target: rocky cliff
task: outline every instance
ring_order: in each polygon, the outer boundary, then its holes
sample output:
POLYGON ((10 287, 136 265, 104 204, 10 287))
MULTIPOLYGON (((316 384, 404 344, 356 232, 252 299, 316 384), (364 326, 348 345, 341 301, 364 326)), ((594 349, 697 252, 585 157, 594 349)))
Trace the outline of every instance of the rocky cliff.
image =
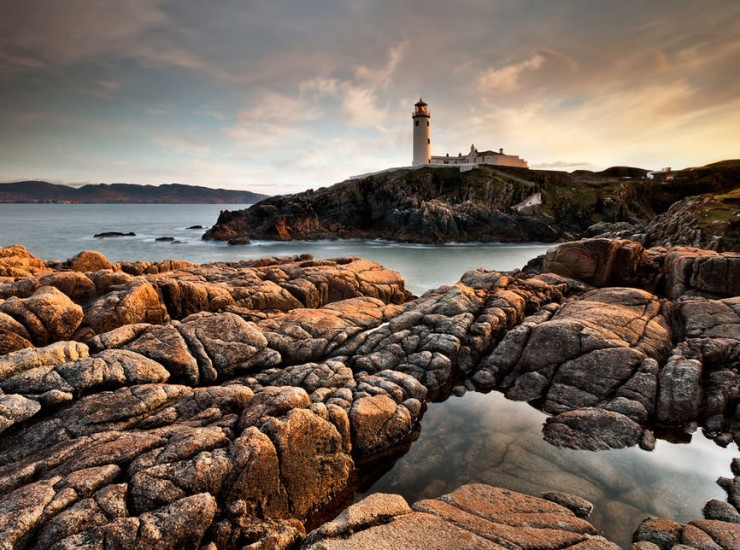
POLYGON ((584 235, 591 225, 627 222, 635 235, 657 215, 666 211, 674 202, 699 193, 727 194, 740 184, 740 166, 722 165, 676 172, 670 178, 647 179, 643 170, 620 167, 597 173, 582 171, 571 173, 485 166, 466 172, 453 168, 402 169, 346 181, 330 187, 297 194, 272 197, 244 211, 225 211, 203 238, 247 243, 249 239, 285 240, 298 239, 381 238, 401 241, 431 243, 454 241, 469 242, 493 242, 554 241, 584 235))
POLYGON ((668 246, 682 245, 698 247, 721 251, 740 251, 740 186, 728 193, 695 195, 676 202, 665 212, 658 216, 648 224, 640 240, 647 246, 663 245, 668 246))
MULTIPOLYGON (((429 396, 465 379, 471 389, 504 391, 509 398, 536 402, 551 415, 544 429, 545 439, 559 446, 598 449, 654 445, 656 428, 692 431, 699 426, 721 446, 740 442, 740 255, 680 247, 646 249, 633 241, 595 239, 562 244, 522 272, 468 271, 457 284, 437 288, 416 299, 405 291, 400 275, 359 257, 317 261, 306 257, 198 265, 178 261, 111 263, 99 254, 87 251, 65 262, 45 263, 18 246, 0 250, 0 541, 4 548, 348 548, 366 545, 411 548, 438 540, 442 548, 457 540, 461 547, 614 548, 577 516, 589 508, 575 495, 550 495, 544 500, 476 484, 410 507, 397 498, 373 500, 306 536, 306 525, 350 490, 362 462, 411 437, 429 396)), ((708 502, 702 519, 685 524, 653 518, 638 526, 635 548, 737 548, 740 537, 740 463, 736 463, 733 477, 719 480, 729 499, 708 502)))

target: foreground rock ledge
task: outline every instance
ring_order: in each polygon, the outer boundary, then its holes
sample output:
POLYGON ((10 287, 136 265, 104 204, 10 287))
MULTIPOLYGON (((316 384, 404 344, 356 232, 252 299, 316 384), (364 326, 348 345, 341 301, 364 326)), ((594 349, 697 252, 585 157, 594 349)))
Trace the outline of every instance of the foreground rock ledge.
MULTIPOLYGON (((687 248, 645 248, 628 240, 594 239, 563 244, 519 273, 469 271, 456 284, 435 289, 414 300, 399 274, 357 257, 318 261, 306 256, 201 265, 177 261, 112 263, 97 253, 85 252, 65 262, 43 262, 18 245, 0 250, 0 429, 0 548, 290 548, 299 545, 337 544, 342 526, 332 522, 306 538, 305 521, 350 488, 358 459, 386 450, 412 433, 428 395, 464 378, 481 390, 502 390, 511 399, 537 400, 551 416, 543 433, 555 445, 593 449, 654 444, 654 427, 694 430, 699 425, 722 446, 740 441, 740 255, 687 248)), ((499 546, 609 548, 580 520, 558 515, 558 521, 580 526, 581 531, 567 530, 552 539, 532 530, 533 545, 517 538, 526 531, 509 512, 500 517, 490 510, 506 491, 478 487, 414 505, 414 513, 390 514, 407 508, 389 496, 379 517, 394 516, 387 529, 414 524, 421 535, 499 546)), ((708 502, 702 518, 684 525, 656 517, 636 526, 636 548, 736 548, 740 500, 740 462, 733 465, 735 477, 719 480, 729 499, 708 502)), ((542 531, 547 511, 537 500, 517 495, 518 509, 542 531)), ((362 537, 375 533, 372 520, 359 530, 362 537)), ((350 511, 337 521, 355 522, 350 511)))
POLYGON ((585 520, 578 518, 571 510, 553 502, 482 484, 466 485, 440 498, 418 501, 411 509, 399 495, 375 494, 350 507, 337 518, 309 534, 301 547, 302 550, 338 550, 364 548, 387 549, 434 549, 445 550, 450 548, 471 549, 533 548, 544 549, 620 549, 616 545, 599 536, 595 528, 585 520))

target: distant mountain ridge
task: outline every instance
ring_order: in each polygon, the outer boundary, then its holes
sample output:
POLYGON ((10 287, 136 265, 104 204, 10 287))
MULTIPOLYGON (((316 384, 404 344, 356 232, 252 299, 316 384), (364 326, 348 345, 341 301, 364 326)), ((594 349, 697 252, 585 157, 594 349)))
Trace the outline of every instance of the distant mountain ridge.
POLYGON ((22 181, 10 183, 0 183, 0 203, 178 203, 253 204, 267 197, 267 195, 246 191, 206 188, 208 187, 181 184, 143 185, 123 183, 107 184, 88 184, 78 188, 41 181, 22 181))

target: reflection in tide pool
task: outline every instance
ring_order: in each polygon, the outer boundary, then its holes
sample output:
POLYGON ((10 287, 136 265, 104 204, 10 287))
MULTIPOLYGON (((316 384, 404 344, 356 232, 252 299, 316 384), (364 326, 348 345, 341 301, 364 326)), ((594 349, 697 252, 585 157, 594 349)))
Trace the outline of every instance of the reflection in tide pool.
POLYGON ((639 521, 648 514, 684 522, 703 518, 702 509, 706 501, 715 498, 726 500, 726 494, 714 481, 720 476, 731 476, 730 464, 737 451, 737 447, 723 449, 697 432, 690 444, 673 444, 658 439, 655 451, 649 452, 634 448, 598 452, 557 448, 544 441, 540 431, 546 415, 525 403, 506 400, 500 393, 483 394, 469 392, 461 398, 451 397, 442 403, 431 403, 422 420, 420 436, 405 455, 366 492, 398 492, 411 503, 423 498, 435 498, 467 483, 482 482, 537 496, 548 490, 568 492, 585 498, 595 505, 590 520, 603 535, 626 548, 639 521))

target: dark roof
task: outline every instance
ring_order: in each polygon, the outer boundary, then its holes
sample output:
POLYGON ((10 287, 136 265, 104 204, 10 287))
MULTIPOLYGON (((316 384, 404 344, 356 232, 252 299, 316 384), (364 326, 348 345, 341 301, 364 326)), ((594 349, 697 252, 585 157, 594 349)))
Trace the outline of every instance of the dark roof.
POLYGON ((500 155, 501 153, 494 151, 488 150, 486 151, 476 151, 475 155, 482 155, 480 156, 487 155, 500 155))
POLYGON ((415 106, 425 106, 429 105, 420 98, 419 102, 416 103, 415 106))

